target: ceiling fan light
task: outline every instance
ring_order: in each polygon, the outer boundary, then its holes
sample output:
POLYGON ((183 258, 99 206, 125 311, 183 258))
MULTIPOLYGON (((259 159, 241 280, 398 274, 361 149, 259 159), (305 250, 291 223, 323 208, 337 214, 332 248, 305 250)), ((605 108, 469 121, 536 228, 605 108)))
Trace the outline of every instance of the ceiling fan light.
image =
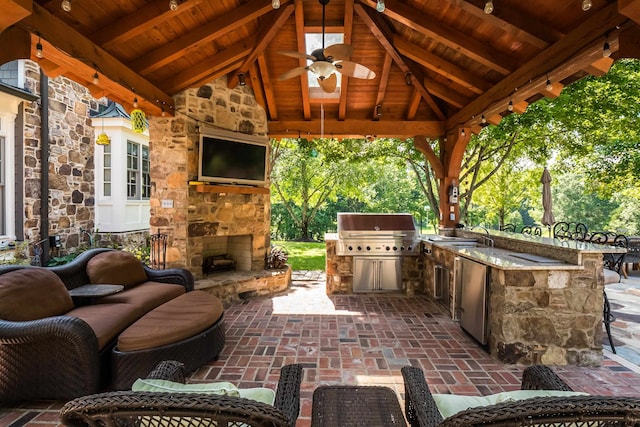
POLYGON ((335 66, 329 62, 325 61, 317 61, 309 65, 309 69, 320 77, 322 78, 326 78, 330 75, 335 71, 335 66))
POLYGON ((385 5, 384 0, 377 0, 376 9, 377 11, 381 13, 384 12, 385 8, 385 5))
POLYGON ((272 7, 273 9, 277 9, 280 8, 281 5, 280 0, 272 0, 272 7))

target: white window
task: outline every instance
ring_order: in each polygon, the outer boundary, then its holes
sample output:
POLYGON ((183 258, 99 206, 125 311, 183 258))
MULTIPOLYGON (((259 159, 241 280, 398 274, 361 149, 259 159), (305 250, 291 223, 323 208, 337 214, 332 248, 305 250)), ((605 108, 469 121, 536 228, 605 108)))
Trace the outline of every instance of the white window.
POLYGON ((149 154, 149 150, 147 146, 142 146, 131 141, 127 141, 127 198, 130 200, 148 200, 150 196, 149 154))

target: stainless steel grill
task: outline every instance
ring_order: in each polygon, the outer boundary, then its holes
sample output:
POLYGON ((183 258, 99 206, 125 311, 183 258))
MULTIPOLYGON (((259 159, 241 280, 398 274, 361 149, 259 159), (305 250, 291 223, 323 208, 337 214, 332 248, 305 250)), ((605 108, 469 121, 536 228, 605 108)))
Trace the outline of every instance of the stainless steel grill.
POLYGON ((338 228, 338 239, 336 251, 337 255, 343 256, 354 255, 397 256, 401 255, 414 256, 419 255, 420 237, 415 225, 411 214, 403 213, 339 213, 337 218, 338 228))

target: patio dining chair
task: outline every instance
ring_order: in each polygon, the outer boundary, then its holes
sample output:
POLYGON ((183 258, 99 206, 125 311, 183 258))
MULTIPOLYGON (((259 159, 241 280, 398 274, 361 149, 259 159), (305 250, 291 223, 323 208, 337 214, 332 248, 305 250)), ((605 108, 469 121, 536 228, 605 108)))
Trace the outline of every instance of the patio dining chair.
POLYGON ((444 408, 442 403, 447 401, 447 395, 432 394, 427 384, 422 370, 411 366, 403 367, 401 371, 404 379, 405 387, 405 415, 411 427, 479 426, 555 426, 638 426, 640 422, 640 398, 630 397, 611 397, 590 395, 575 392, 547 366, 535 365, 526 368, 523 373, 521 390, 526 390, 538 397, 526 397, 527 391, 507 392, 521 397, 507 397, 501 401, 495 396, 485 396, 487 402, 498 400, 498 403, 484 405, 479 403, 485 400, 481 397, 460 396, 460 411, 450 414, 455 408, 444 408), (448 415, 443 417, 442 411, 448 415))
MULTIPOLYGON (((269 426, 294 427, 299 414, 300 404, 300 387, 302 376, 302 364, 284 365, 280 370, 280 375, 273 405, 246 398, 227 395, 186 392, 126 391, 116 391, 90 395, 78 398, 66 403, 60 411, 60 419, 65 426, 74 427, 123 427, 156 426, 203 427, 225 426, 230 427, 246 427, 269 426)), ((185 383, 185 378, 182 362, 166 361, 160 363, 146 379, 166 380, 176 383, 185 383)))

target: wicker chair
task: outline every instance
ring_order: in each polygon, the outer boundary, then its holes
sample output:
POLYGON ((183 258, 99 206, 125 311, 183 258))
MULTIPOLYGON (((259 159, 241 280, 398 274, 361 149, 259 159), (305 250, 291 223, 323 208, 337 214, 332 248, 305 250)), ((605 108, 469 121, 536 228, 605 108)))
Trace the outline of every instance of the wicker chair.
MULTIPOLYGON (((269 405, 252 400, 235 397, 207 394, 118 391, 91 395, 78 398, 66 403, 60 411, 60 419, 65 426, 78 427, 93 427, 110 426, 127 427, 152 425, 157 426, 203 427, 210 426, 248 426, 281 426, 294 427, 299 414, 300 402, 300 387, 302 376, 302 364, 284 365, 281 369, 274 405, 269 405)), ((184 383, 185 379, 182 362, 166 361, 160 363, 147 378, 164 379, 184 383)))
MULTIPOLYGON (((412 427, 445 426, 473 426, 478 425, 525 426, 636 426, 640 425, 640 398, 593 396, 538 397, 516 401, 505 402, 489 406, 470 408, 443 419, 429 390, 422 371, 414 367, 403 367, 402 372, 405 384, 405 410, 407 420, 412 427)), ((545 366, 535 365, 524 369, 521 387, 524 390, 558 390, 571 391, 570 387, 559 378, 552 370, 545 366)))

